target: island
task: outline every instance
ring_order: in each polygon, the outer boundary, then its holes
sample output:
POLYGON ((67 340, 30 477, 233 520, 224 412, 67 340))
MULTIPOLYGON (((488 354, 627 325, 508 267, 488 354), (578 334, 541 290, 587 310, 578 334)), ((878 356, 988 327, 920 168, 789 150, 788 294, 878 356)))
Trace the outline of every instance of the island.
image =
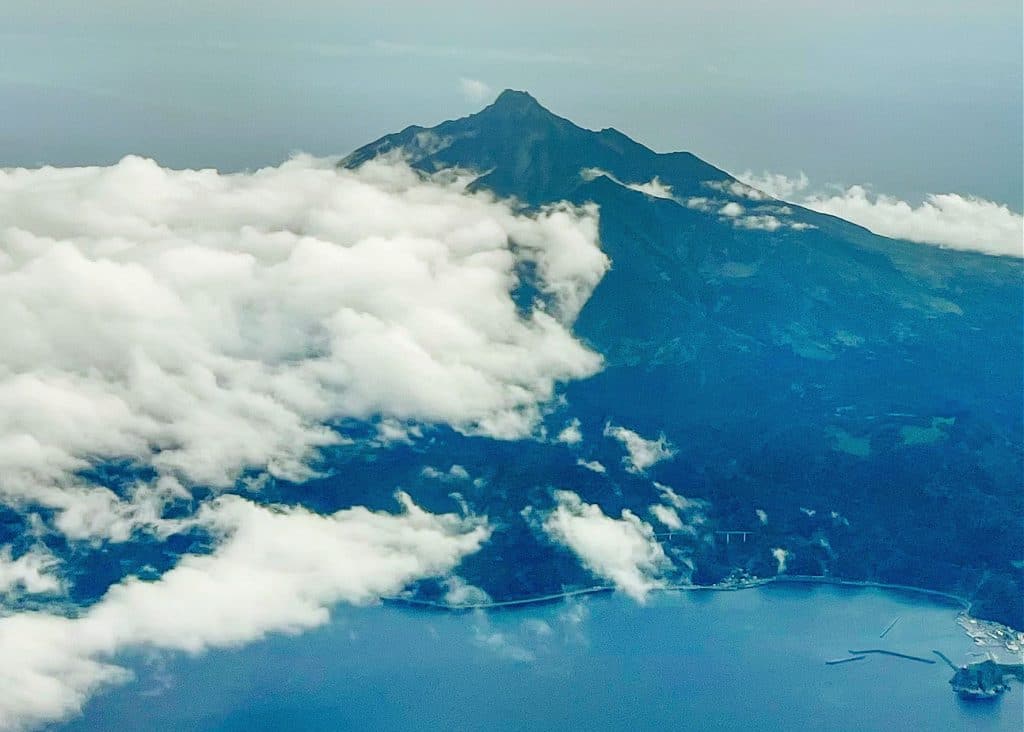
POLYGON ((944 654, 937 650, 933 652, 944 660, 955 672, 949 682, 953 689, 961 698, 971 700, 988 700, 996 698, 1010 689, 1010 680, 1015 677, 1024 683, 1024 663, 1001 663, 991 658, 978 662, 957 666, 944 654))

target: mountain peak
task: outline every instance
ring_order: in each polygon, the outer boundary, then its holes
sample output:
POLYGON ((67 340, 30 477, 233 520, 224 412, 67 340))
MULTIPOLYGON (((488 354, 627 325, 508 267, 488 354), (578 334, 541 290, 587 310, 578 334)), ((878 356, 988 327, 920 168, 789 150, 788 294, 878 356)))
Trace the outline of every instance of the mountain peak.
POLYGON ((469 116, 444 122, 431 129, 412 127, 374 142, 356 151, 341 162, 347 167, 356 167, 367 160, 395 149, 402 149, 404 157, 426 171, 446 167, 463 167, 485 173, 474 183, 502 196, 512 196, 533 206, 570 198, 582 183, 580 170, 595 168, 611 173, 616 180, 641 183, 657 178, 680 195, 699 196, 706 194, 702 181, 729 179, 728 174, 690 155, 660 155, 615 130, 607 129, 597 132, 583 128, 545 108, 529 92, 505 88, 489 106, 469 116))
POLYGON ((510 89, 505 89, 489 107, 493 110, 498 110, 514 114, 525 114, 541 112, 550 114, 550 112, 545 108, 528 92, 510 89))

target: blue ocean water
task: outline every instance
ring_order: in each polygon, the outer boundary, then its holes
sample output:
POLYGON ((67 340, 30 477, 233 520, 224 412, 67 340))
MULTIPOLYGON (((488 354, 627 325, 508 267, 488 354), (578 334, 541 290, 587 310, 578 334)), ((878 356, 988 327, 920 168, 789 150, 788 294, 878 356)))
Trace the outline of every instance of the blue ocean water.
POLYGON ((882 648, 932 658, 936 648, 960 663, 979 650, 954 622, 956 610, 911 596, 878 590, 817 586, 774 586, 734 592, 657 593, 643 607, 616 595, 599 595, 576 601, 502 611, 453 613, 389 606, 365 608, 338 607, 330 625, 296 637, 278 636, 238 649, 214 651, 198 657, 139 656, 122 659, 136 670, 137 681, 94 698, 82 717, 59 728, 68 731, 124 729, 167 730, 606 730, 683 729, 724 730, 1020 730, 1024 724, 1022 689, 1017 684, 1000 701, 984 703, 960 701, 949 689, 949 667, 881 656, 830 667, 823 661, 846 655, 849 649, 882 648), (878 635, 896 617, 900 619, 883 640, 878 635))

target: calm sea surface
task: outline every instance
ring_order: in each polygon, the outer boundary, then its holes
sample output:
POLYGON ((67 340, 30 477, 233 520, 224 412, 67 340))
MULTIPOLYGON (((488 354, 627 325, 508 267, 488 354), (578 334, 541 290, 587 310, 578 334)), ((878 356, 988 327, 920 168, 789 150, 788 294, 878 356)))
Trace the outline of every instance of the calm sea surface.
POLYGON ((94 698, 81 718, 63 726, 62 730, 562 730, 733 729, 756 730, 1021 730, 1024 726, 1022 690, 1018 683, 998 702, 960 702, 947 683, 952 673, 948 666, 877 656, 835 667, 823 663, 852 649, 881 648, 932 658, 936 648, 960 663, 979 650, 954 622, 956 610, 911 596, 870 589, 777 586, 734 592, 655 594, 644 607, 613 595, 502 612, 455 614, 395 607, 337 608, 332 624, 297 637, 276 637, 239 649, 214 651, 199 657, 134 657, 125 659, 137 672, 137 681, 94 698), (896 617, 899 621, 883 640, 878 635, 896 617))

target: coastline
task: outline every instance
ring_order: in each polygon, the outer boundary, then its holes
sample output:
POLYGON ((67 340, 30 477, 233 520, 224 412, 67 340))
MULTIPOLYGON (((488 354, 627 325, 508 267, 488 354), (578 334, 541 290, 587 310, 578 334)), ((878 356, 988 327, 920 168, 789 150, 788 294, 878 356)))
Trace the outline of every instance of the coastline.
MULTIPOLYGON (((906 585, 844 579, 825 576, 801 575, 780 575, 775 577, 754 579, 730 585, 707 585, 677 584, 653 588, 651 592, 697 592, 701 591, 730 592, 751 589, 776 584, 826 585, 857 588, 877 589, 923 595, 957 605, 969 616, 971 604, 966 598, 940 591, 906 585)), ((381 597, 383 603, 429 608, 449 612, 462 612, 480 610, 496 610, 534 605, 555 603, 582 596, 615 592, 615 585, 596 585, 589 587, 557 593, 506 600, 477 603, 456 604, 398 596, 381 597)))
POLYGON ((849 587, 874 588, 878 589, 924 595, 936 599, 944 600, 960 606, 964 613, 970 614, 971 602, 965 598, 953 594, 931 589, 899 584, 884 583, 871 581, 847 580, 822 576, 794 575, 782 575, 770 579, 770 581, 784 584, 788 583, 797 584, 824 584, 849 587))
MULTIPOLYGON (((970 614, 971 602, 965 598, 950 593, 907 585, 808 575, 783 575, 775 577, 738 580, 728 584, 708 585, 678 584, 652 588, 651 592, 734 592, 773 585, 820 585, 864 589, 876 589, 889 592, 918 595, 939 604, 950 605, 958 609, 954 622, 979 645, 995 645, 1019 655, 1023 632, 996 622, 974 618, 970 614), (976 630, 985 631, 979 634, 976 630)), ((494 612, 538 605, 553 604, 580 597, 599 594, 610 594, 617 589, 612 585, 597 585, 589 587, 530 597, 478 603, 457 604, 398 596, 381 597, 382 604, 399 605, 445 613, 494 612)))

